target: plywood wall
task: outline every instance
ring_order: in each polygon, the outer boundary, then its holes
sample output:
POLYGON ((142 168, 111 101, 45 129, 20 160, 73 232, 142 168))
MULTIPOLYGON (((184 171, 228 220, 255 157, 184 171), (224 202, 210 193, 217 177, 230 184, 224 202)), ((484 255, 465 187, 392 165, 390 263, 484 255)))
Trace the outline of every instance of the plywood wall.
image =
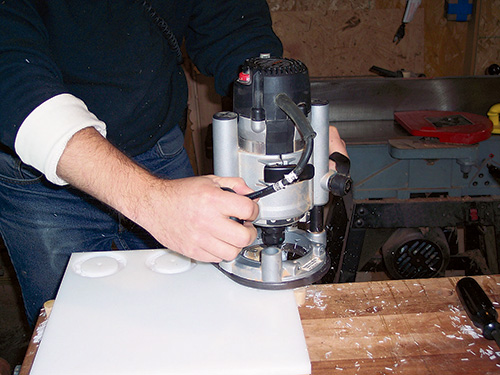
POLYGON ((479 22, 477 42, 477 47, 474 52, 476 57, 474 69, 474 74, 483 74, 486 68, 492 64, 495 63, 500 65, 500 0, 482 0, 481 3, 479 13, 479 22))
POLYGON ((405 38, 398 44, 393 43, 394 34, 400 25, 404 11, 404 4, 400 1, 386 1, 376 2, 363 0, 357 1, 268 0, 272 16, 274 30, 283 42, 285 55, 303 60, 309 68, 312 77, 359 76, 370 75, 369 68, 374 65, 390 70, 402 69, 422 73, 424 69, 424 11, 418 11, 412 23, 407 26, 405 38))
POLYGON ((472 75, 483 75, 487 67, 494 63, 500 64, 500 0, 473 0, 475 11, 470 22, 455 22, 447 21, 442 15, 443 1, 425 0, 421 3, 425 12, 425 52, 426 70, 429 76, 472 75))
POLYGON ((406 35, 397 46, 392 40, 403 16, 406 0, 268 0, 272 15, 275 31, 283 41, 286 55, 304 60, 310 68, 312 76, 318 77, 371 75, 368 71, 371 65, 377 65, 392 70, 403 69, 425 74, 430 77, 463 75, 468 73, 475 74, 483 74, 486 67, 495 62, 500 62, 500 0, 477 0, 479 25, 473 50, 467 50, 471 32, 472 22, 457 22, 449 21, 444 17, 445 0, 424 0, 418 10, 414 19, 406 27, 406 35), (465 66, 466 58, 472 53, 475 57, 474 66, 468 72, 465 66))

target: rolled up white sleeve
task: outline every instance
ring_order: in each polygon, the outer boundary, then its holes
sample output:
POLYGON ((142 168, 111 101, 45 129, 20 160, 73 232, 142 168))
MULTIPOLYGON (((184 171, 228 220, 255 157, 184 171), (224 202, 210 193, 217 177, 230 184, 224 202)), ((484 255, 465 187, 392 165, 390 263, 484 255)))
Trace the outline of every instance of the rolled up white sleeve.
POLYGON ((46 101, 33 110, 20 126, 15 141, 15 150, 23 162, 34 167, 43 173, 49 181, 60 186, 68 183, 57 176, 56 171, 59 160, 68 142, 75 133, 87 127, 93 127, 106 137, 106 125, 90 112, 83 101, 70 94, 60 94, 46 101))

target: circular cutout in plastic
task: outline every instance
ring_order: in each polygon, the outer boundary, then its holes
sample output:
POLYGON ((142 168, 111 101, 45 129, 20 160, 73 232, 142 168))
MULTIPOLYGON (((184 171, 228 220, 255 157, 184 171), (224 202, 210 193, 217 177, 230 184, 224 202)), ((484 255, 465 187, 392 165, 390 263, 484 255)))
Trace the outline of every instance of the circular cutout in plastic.
POLYGON ((124 257, 115 254, 103 255, 99 255, 95 254, 84 257, 77 261, 73 266, 74 272, 85 277, 96 278, 110 276, 115 274, 125 267, 126 261, 124 257))
POLYGON ((191 259, 173 251, 167 249, 157 251, 146 260, 146 264, 148 268, 155 272, 165 274, 176 274, 188 271, 195 266, 195 262, 191 259))

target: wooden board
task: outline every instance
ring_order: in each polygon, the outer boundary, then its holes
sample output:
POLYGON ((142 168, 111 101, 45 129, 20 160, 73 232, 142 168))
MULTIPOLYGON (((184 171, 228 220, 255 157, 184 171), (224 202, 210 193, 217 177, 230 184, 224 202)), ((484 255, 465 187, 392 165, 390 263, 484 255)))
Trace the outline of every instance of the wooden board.
MULTIPOLYGON (((315 375, 338 373, 345 374, 436 374, 500 374, 500 350, 493 341, 484 339, 468 318, 457 297, 454 287, 459 278, 391 281, 313 286, 307 289, 305 304, 299 309, 315 375)), ((485 276, 476 278, 493 301, 500 301, 500 276, 485 276)))

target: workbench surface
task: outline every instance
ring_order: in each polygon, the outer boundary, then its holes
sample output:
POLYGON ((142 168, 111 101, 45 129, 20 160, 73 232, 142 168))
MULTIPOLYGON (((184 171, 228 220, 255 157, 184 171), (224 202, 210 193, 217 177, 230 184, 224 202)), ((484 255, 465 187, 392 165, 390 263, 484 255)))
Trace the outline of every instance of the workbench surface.
MULTIPOLYGON (((299 309, 311 361, 313 375, 348 374, 402 374, 406 375, 421 374, 500 374, 500 350, 493 341, 485 340, 469 319, 460 303, 454 286, 460 277, 411 280, 397 280, 308 286, 305 291, 305 301, 299 309)), ((48 315, 42 310, 23 364, 20 375, 28 375, 48 315)), ((498 310, 500 298, 500 275, 475 277, 498 310)))
MULTIPOLYGON (((427 279, 369 282, 312 286, 307 289, 305 304, 299 309, 312 364, 312 374, 402 374, 406 375, 421 374, 500 374, 500 350, 493 341, 484 339, 468 318, 455 291, 455 285, 460 278, 427 279)), ((498 310, 500 298, 500 275, 473 277, 479 282, 498 310)))

